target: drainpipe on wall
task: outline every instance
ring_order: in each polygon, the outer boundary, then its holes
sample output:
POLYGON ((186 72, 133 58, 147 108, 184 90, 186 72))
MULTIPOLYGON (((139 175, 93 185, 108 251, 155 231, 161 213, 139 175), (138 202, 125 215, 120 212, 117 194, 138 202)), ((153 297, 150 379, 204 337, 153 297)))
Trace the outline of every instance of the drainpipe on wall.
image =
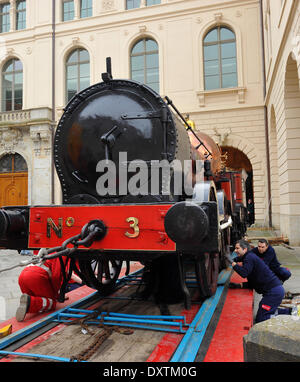
MULTIPOLYGON (((272 227, 272 205, 271 182, 271 178, 270 157, 269 134, 268 118, 267 107, 264 103, 264 111, 265 129, 266 149, 267 171, 268 196, 268 207, 269 223, 269 227, 272 227)), ((266 92, 266 82, 265 59, 265 42, 264 35, 263 12, 263 0, 260 0, 260 15, 261 27, 262 49, 262 60, 263 82, 263 86, 264 102, 265 104, 266 92)))
POLYGON ((54 170, 53 145, 54 138, 55 118, 55 27, 56 5, 56 0, 52 0, 52 113, 51 140, 52 144, 51 153, 51 203, 54 204, 54 170))

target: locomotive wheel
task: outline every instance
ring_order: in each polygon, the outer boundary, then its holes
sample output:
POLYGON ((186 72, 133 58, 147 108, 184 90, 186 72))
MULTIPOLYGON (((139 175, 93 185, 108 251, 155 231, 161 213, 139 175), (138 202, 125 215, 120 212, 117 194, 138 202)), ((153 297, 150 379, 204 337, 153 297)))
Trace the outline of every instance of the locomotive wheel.
POLYGON ((197 282, 199 288, 200 298, 206 298, 211 296, 215 294, 217 288, 217 284, 219 271, 220 261, 218 253, 214 253, 210 254, 205 252, 202 259, 195 262, 195 270, 197 282))
POLYGON ((88 286, 99 291, 103 295, 107 295, 111 293, 115 288, 116 282, 119 276, 122 266, 122 261, 116 260, 110 260, 98 258, 96 259, 79 259, 79 266, 81 271, 85 277, 87 285, 88 286))

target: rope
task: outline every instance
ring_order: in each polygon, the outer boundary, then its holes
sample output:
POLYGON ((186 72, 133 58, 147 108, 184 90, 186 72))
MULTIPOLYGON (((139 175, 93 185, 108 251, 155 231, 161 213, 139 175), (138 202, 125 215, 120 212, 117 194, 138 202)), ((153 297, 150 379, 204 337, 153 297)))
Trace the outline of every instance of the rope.
POLYGON ((0 272, 0 273, 11 270, 18 267, 22 267, 26 266, 30 264, 37 264, 41 263, 41 258, 37 256, 33 256, 31 260, 23 260, 19 263, 15 265, 10 266, 6 268, 1 269, 0 272))

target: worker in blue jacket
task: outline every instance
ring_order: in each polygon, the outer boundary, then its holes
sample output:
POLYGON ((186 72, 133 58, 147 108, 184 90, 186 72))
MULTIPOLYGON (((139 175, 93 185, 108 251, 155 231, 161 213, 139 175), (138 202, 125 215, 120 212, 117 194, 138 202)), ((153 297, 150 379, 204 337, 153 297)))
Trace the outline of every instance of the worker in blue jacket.
POLYGON ((241 277, 246 278, 256 292, 263 295, 263 296, 260 302, 255 321, 255 323, 264 321, 270 318, 278 310, 279 314, 290 314, 290 309, 283 309, 277 310, 284 296, 284 289, 280 280, 270 269, 264 262, 264 261, 251 251, 250 244, 244 240, 239 240, 235 246, 235 252, 238 256, 232 263, 233 270, 237 272, 241 277), (236 264, 241 261, 242 265, 236 264))
MULTIPOLYGON (((265 239, 259 239, 258 246, 252 249, 252 252, 262 259, 282 282, 283 283, 291 277, 291 272, 286 268, 281 266, 281 265, 277 258, 275 251, 273 247, 269 245, 268 241, 265 239)), ((242 283, 229 283, 229 287, 233 289, 239 289, 237 288, 247 289, 252 288, 251 283, 247 281, 242 283)), ((234 257, 235 251, 232 255, 232 259, 234 260, 235 256, 234 257)))
POLYGON ((251 250, 256 254, 256 255, 263 259, 263 260, 275 274, 282 282, 284 282, 291 277, 291 273, 288 268, 282 267, 281 266, 281 265, 277 258, 275 251, 273 247, 269 245, 268 241, 265 239, 259 239, 257 247, 251 250))

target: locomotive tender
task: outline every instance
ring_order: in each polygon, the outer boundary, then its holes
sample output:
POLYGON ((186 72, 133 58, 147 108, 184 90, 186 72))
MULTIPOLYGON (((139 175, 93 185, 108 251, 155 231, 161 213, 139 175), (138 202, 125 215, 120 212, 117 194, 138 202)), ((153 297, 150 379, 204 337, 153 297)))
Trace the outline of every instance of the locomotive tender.
POLYGON ((220 151, 215 143, 204 134, 192 132, 180 114, 176 115, 171 109, 177 110, 168 97, 164 100, 146 85, 130 80, 112 79, 109 60, 107 72, 102 74, 103 82, 93 85, 77 94, 66 107, 57 127, 54 139, 54 160, 62 191, 62 205, 3 207, 0 211, 0 248, 31 249, 49 248, 44 259, 59 256, 67 256, 71 259, 69 268, 76 271, 86 284, 106 294, 113 290, 123 262, 138 261, 145 265, 144 279, 146 283, 145 298, 154 293, 157 303, 170 303, 184 300, 189 307, 189 293, 185 284, 185 269, 193 266, 201 299, 216 293, 218 273, 226 266, 225 255, 233 241, 241 237, 246 231, 245 208, 242 204, 239 173, 230 172, 222 173, 220 166, 220 151), (171 166, 167 175, 161 168, 156 168, 155 193, 151 187, 155 166, 162 163, 179 163, 179 170, 171 166), (199 180, 196 163, 203 161, 204 178, 199 180), (109 184, 114 186, 113 192, 107 193, 100 191, 109 184), (130 193, 130 182, 136 189, 144 192, 130 193), (185 160, 191 164, 183 174, 185 160), (141 162, 147 175, 141 175, 141 162), (114 166, 105 170, 105 164, 114 166), (183 178, 178 177, 178 170, 183 178), (189 184, 185 188, 182 183, 189 184))

